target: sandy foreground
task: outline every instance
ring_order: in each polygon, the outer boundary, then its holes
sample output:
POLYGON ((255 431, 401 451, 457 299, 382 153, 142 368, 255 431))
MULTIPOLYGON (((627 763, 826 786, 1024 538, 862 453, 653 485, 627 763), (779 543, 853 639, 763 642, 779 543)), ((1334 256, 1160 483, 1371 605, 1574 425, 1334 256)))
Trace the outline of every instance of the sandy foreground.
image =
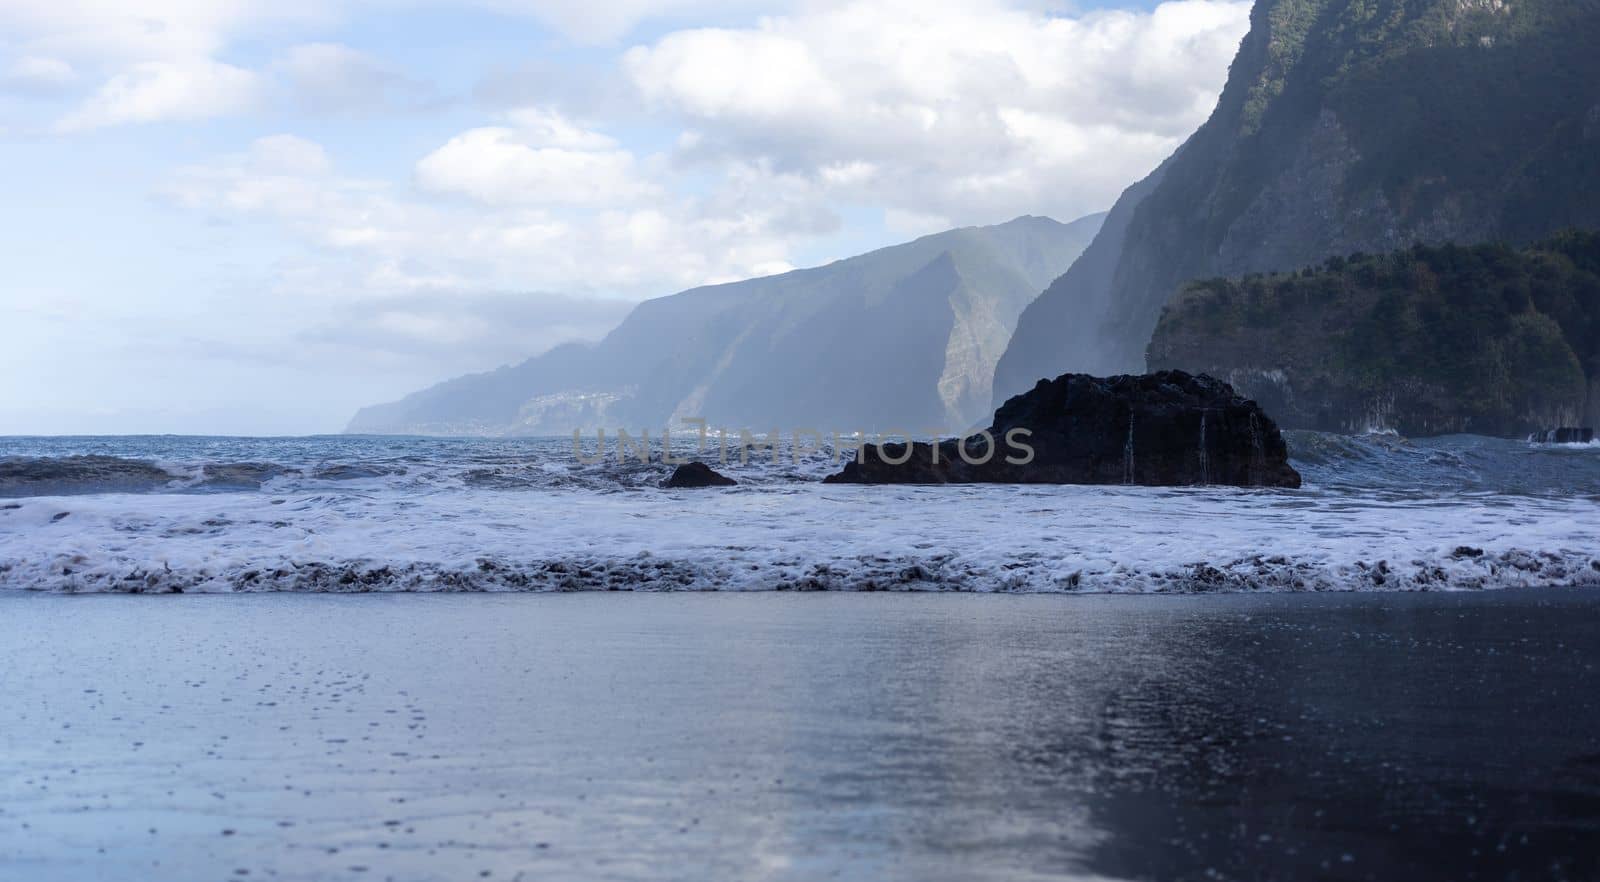
POLYGON ((1450 594, 1308 596, 632 595, 0 596, 0 877, 8 880, 373 879, 874 879, 1191 878, 1269 875, 1278 878, 1498 878, 1519 870, 1547 878, 1593 878, 1600 862, 1600 592, 1573 589, 1450 594))

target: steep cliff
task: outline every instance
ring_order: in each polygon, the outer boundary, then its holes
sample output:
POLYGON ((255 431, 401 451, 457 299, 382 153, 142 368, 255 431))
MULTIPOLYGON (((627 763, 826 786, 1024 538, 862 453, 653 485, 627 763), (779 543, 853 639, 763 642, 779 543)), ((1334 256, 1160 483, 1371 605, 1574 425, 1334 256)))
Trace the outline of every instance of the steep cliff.
POLYGON ((737 283, 699 288, 643 303, 599 344, 563 346, 510 368, 448 381, 397 402, 363 409, 349 424, 349 432, 423 434, 551 434, 598 427, 659 430, 684 418, 705 418, 717 425, 770 429, 816 428, 823 431, 964 429, 987 418, 994 366, 1009 340, 1022 309, 1078 256, 1099 228, 1103 214, 1066 224, 1029 216, 996 226, 953 230, 821 267, 737 283))
POLYGON ((1190 279, 1291 269, 1352 252, 1383 252, 1422 243, 1529 242, 1565 229, 1600 226, 1600 0, 1260 0, 1213 116, 1151 178, 1125 192, 1085 257, 1030 306, 996 372, 996 402, 1064 369, 1109 373, 1139 369, 1162 306, 1190 279))
POLYGON ((1151 365, 1205 372, 1224 379, 1271 411, 1285 427, 1341 431, 1393 429, 1410 436, 1463 432, 1517 436, 1594 419, 1591 391, 1600 377, 1600 233, 1570 233, 1521 251, 1500 245, 1416 247, 1384 255, 1336 258, 1297 273, 1248 276, 1240 280, 1216 279, 1193 283, 1163 312, 1148 351, 1151 365))

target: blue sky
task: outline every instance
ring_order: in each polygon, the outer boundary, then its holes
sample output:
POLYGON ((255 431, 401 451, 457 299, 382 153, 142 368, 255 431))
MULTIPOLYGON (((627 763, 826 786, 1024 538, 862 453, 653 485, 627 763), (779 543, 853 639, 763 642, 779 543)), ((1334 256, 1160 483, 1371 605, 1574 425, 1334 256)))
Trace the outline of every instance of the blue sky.
POLYGON ((1207 0, 1084 9, 1025 0, 664 0, 486 0, 453 4, 406 0, 0 0, 0 154, 7 170, 0 212, 0 433, 305 433, 337 431, 354 409, 454 375, 516 361, 566 339, 599 338, 637 301, 698 285, 816 264, 952 226, 999 222, 1027 212, 1067 220, 1108 207, 1119 191, 1161 161, 1210 111, 1247 20, 1248 3, 1207 0))

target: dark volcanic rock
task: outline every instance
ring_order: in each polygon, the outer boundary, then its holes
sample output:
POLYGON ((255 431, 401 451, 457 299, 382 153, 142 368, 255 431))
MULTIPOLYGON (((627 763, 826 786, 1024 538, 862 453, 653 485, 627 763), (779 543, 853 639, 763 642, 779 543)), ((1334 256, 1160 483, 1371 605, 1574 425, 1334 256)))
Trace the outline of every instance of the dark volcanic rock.
POLYGON ((737 482, 713 470, 703 463, 697 461, 679 466, 664 485, 667 488, 695 488, 735 486, 737 482))
POLYGON ((1038 383, 1033 390, 1008 400, 997 412, 987 434, 995 442, 993 451, 983 434, 937 443, 870 445, 840 473, 825 479, 830 483, 1024 483, 1173 485, 1218 484, 1245 486, 1299 487, 1301 477, 1288 463, 1288 449, 1275 423, 1252 401, 1239 397, 1229 385, 1207 376, 1193 376, 1178 370, 1100 378, 1082 374, 1068 374, 1038 383))

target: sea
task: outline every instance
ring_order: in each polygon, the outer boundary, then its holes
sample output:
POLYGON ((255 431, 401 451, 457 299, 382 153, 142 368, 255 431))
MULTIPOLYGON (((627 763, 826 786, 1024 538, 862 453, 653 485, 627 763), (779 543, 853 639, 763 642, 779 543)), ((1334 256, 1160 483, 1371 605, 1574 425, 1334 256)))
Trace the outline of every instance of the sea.
POLYGON ((1592 880, 1600 877, 1600 448, 1469 438, 1290 436, 1302 489, 1090 487, 872 487, 824 485, 828 456, 712 464, 741 482, 729 489, 663 490, 669 463, 578 460, 568 439, 456 440, 401 438, 9 438, 0 440, 0 872, 2 882, 269 880, 713 880, 951 882, 970 880, 1592 880))
POLYGON ((1600 444, 1554 446, 1465 435, 1430 439, 1288 433, 1292 459, 1305 481, 1301 490, 1134 486, 845 486, 820 483, 849 451, 754 453, 722 462, 715 446, 704 457, 740 485, 718 490, 663 490, 672 468, 656 449, 647 463, 612 452, 598 463, 593 437, 577 450, 571 437, 534 439, 103 437, 0 438, 0 590, 145 593, 288 591, 917 591, 1136 593, 1472 590, 1527 587, 1600 586, 1600 444))

